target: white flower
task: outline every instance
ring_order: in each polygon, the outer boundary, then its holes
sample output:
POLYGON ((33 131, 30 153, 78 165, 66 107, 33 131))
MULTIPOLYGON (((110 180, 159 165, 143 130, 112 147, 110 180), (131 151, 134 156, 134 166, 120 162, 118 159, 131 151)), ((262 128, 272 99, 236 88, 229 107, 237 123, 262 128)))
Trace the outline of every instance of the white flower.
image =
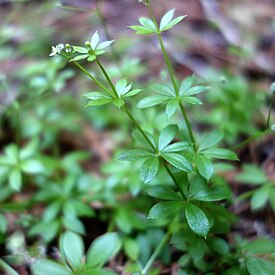
POLYGON ((64 48, 64 44, 58 44, 56 47, 52 46, 52 51, 49 56, 54 56, 61 53, 64 48))

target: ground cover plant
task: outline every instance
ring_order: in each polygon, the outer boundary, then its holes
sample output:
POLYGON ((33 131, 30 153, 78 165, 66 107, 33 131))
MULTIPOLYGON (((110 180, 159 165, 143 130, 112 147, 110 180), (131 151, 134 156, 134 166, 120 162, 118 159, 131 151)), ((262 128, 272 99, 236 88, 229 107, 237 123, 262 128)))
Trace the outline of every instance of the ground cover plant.
MULTIPOLYGON (((101 31, 94 30, 88 40, 69 37, 51 48, 51 52, 44 62, 27 65, 17 77, 21 84, 16 95, 3 104, 1 124, 0 188, 0 232, 1 250, 0 267, 5 274, 88 274, 92 275, 125 274, 275 274, 275 243, 273 234, 275 197, 274 184, 274 120, 272 112, 275 90, 270 80, 262 93, 248 100, 251 85, 245 77, 226 72, 222 78, 213 73, 210 77, 201 77, 192 72, 183 77, 173 65, 173 58, 167 47, 168 34, 183 24, 188 17, 182 16, 168 3, 164 13, 156 17, 157 0, 134 1, 146 16, 131 19, 128 29, 137 35, 141 51, 157 51, 164 67, 154 76, 148 71, 143 75, 146 66, 134 61, 115 44, 120 42, 109 30, 102 12, 103 1, 99 1, 93 11, 59 3, 58 7, 71 12, 93 12, 102 25, 101 31), (256 150, 250 145, 266 141, 265 163, 260 167, 256 150), (257 234, 248 232, 251 217, 257 234), (73 93, 62 93, 70 82, 73 93), (258 213, 267 216, 268 221, 259 218, 258 213), (244 207, 246 212, 237 212, 244 207)), ((31 52, 48 38, 43 36, 18 53, 31 52)), ((12 38, 8 31, 2 34, 3 45, 12 38)), ((9 79, 3 73, 2 86, 9 89, 9 79)), ((52 3, 44 6, 50 10, 52 3)))

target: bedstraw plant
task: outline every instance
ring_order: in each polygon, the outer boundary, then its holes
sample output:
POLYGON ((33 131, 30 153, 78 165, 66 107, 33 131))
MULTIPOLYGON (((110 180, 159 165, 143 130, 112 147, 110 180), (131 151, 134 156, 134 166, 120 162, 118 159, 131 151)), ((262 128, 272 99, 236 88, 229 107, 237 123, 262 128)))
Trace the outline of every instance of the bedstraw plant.
MULTIPOLYGON (((233 260, 228 255, 229 247, 223 236, 230 230, 230 224, 233 219, 232 214, 225 208, 226 202, 231 196, 230 190, 224 182, 216 180, 214 163, 218 160, 225 160, 234 161, 238 160, 237 155, 230 150, 218 147, 218 143, 222 140, 223 136, 217 131, 208 132, 202 135, 195 132, 189 115, 186 110, 186 106, 191 103, 197 109, 202 103, 200 93, 208 92, 210 88, 204 85, 193 75, 180 80, 175 74, 162 34, 181 22, 186 16, 174 17, 174 10, 168 11, 158 23, 155 17, 149 0, 138 1, 147 6, 150 18, 139 18, 139 25, 130 26, 139 35, 153 35, 157 38, 167 70, 169 78, 166 82, 153 84, 153 94, 142 88, 137 88, 126 79, 113 80, 100 57, 115 41, 101 41, 98 32, 94 33, 89 41, 85 42, 83 46, 64 44, 59 44, 53 47, 50 56, 62 56, 86 75, 97 85, 98 90, 90 92, 84 95, 88 100, 86 107, 90 107, 113 104, 118 112, 123 112, 129 119, 133 127, 132 137, 140 145, 119 154, 118 160, 123 161, 138 162, 140 169, 140 177, 145 184, 148 195, 154 198, 155 203, 148 212, 148 219, 162 220, 166 232, 145 265, 134 268, 135 274, 147 274, 158 256, 170 241, 174 248, 183 253, 177 264, 182 268, 179 274, 193 274, 192 268, 186 267, 188 264, 203 273, 216 271, 221 273, 232 265, 236 263, 237 259, 233 260), (144 96, 135 107, 140 109, 149 108, 159 105, 165 107, 165 112, 169 118, 176 114, 180 115, 185 125, 184 129, 173 123, 163 126, 159 134, 153 134, 144 130, 142 121, 136 118, 129 104, 131 98, 139 94, 144 96), (94 63, 101 75, 90 73, 82 64, 83 60, 94 63), (162 182, 157 175, 164 170, 171 182, 162 182), (214 259, 211 263, 203 260, 204 255, 214 259), (221 261, 222 256, 226 258, 221 261)), ((254 263, 244 258, 244 265, 234 266, 234 274, 247 274, 237 272, 248 272, 256 275, 256 270, 253 265, 261 255, 256 255, 254 263)), ((68 263, 74 269, 74 261, 82 261, 72 257, 68 263)), ((261 264, 268 270, 269 266, 262 259, 261 264)), ((61 240, 69 239, 71 233, 67 233, 61 240)), ((75 239, 80 238, 72 235, 75 239)), ((133 244, 133 249, 137 247, 133 244)))

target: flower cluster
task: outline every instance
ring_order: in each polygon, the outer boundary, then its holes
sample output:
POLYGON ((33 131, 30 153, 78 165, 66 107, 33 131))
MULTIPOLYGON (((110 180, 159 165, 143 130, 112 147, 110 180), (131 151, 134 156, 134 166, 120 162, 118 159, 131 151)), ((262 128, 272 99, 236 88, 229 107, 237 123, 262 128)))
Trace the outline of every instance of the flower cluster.
POLYGON ((52 46, 52 51, 49 56, 53 56, 60 55, 62 52, 63 51, 68 55, 72 53, 72 47, 68 44, 67 43, 64 47, 64 44, 61 43, 57 45, 56 47, 52 46))

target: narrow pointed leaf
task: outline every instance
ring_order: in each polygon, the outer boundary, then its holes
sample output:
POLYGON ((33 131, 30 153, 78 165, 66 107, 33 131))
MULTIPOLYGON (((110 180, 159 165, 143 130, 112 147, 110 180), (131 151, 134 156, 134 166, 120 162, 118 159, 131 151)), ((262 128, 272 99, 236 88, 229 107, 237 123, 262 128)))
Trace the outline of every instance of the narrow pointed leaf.
POLYGON ((144 90, 142 89, 135 89, 133 90, 128 92, 123 96, 126 97, 130 97, 135 95, 141 92, 142 91, 144 90))
POLYGON ((167 117, 171 117, 176 111, 179 105, 179 100, 177 99, 172 99, 170 100, 169 100, 166 106, 166 114, 169 116, 167 117))
POLYGON ((111 45, 115 40, 110 40, 112 41, 107 41, 103 42, 98 45, 97 50, 102 50, 111 45))
POLYGON ((169 99, 165 96, 159 95, 155 95, 157 96, 153 96, 147 97, 138 102, 137 107, 142 109, 145 108, 146 108, 158 105, 168 100, 169 99))
POLYGON ((119 251, 121 246, 121 242, 119 237, 117 233, 107 233, 95 239, 88 250, 87 255, 87 262, 88 266, 97 267, 101 267, 112 257, 119 251))
POLYGON ((190 76, 186 78, 182 81, 180 86, 179 91, 180 96, 185 95, 185 92, 193 85, 195 78, 195 76, 193 75, 191 76, 190 76))
POLYGON ((174 143, 169 145, 162 150, 164 152, 168 152, 166 153, 173 152, 178 152, 186 150, 190 148, 190 144, 187 142, 176 142, 178 143, 174 143))
POLYGON ((161 31, 165 31, 171 28, 175 25, 182 21, 186 16, 185 14, 185 16, 181 16, 174 19, 164 27, 161 31))
POLYGON ((156 157, 150 157, 142 164, 140 172, 141 177, 145 184, 153 180, 157 173, 159 169, 159 159, 156 157))
POLYGON ((155 32, 156 32, 156 29, 154 24, 153 21, 147 18, 140 18, 139 20, 140 24, 146 28, 151 30, 155 32))
POLYGON ((237 155, 233 152, 229 150, 220 148, 211 148, 204 150, 203 153, 205 156, 214 158, 230 160, 238 160, 238 159, 237 155))
POLYGON ((184 96, 182 97, 181 97, 183 101, 189 103, 189 104, 198 105, 202 105, 203 103, 200 99, 195 97, 189 96, 184 96))
POLYGON ((88 53, 88 49, 83 47, 77 46, 73 46, 74 51, 79 52, 77 53, 82 53, 87 54, 88 53))
POLYGON ((199 151, 201 151, 211 147, 220 142, 224 135, 218 132, 214 131, 206 134, 205 134, 199 143, 199 151))
POLYGON ((185 209, 185 213, 188 224, 192 230, 193 231, 198 235, 206 237, 210 228, 209 222, 206 215, 205 214, 200 208, 194 205, 189 203, 190 204, 186 204, 185 209))
POLYGON ((91 99, 86 106, 97 106, 106 104, 112 102, 113 99, 111 97, 98 92, 94 92, 83 95, 89 99, 91 99))
POLYGON ((84 244, 82 238, 77 234, 73 232, 68 231, 61 236, 59 245, 61 253, 62 253, 66 260, 66 261, 71 267, 76 268, 80 267, 82 265, 82 261, 84 254, 84 244))
POLYGON ((197 155, 195 159, 197 167, 198 170, 201 176, 208 180, 210 179, 214 172, 213 164, 212 164, 211 160, 202 155, 197 155))
POLYGON ((136 31, 136 34, 150 34, 154 33, 154 31, 150 29, 146 28, 142 26, 130 26, 130 28, 136 31))
POLYGON ((20 170, 18 169, 13 169, 9 175, 9 183, 12 189, 14 189, 16 191, 20 191, 22 184, 22 175, 20 170))
POLYGON ((181 207, 181 203, 177 201, 172 201, 174 202, 160 202, 154 205, 150 210, 148 216, 148 218, 153 219, 157 219, 164 218, 173 214, 178 213, 181 207))
POLYGON ((85 59, 90 56, 89 54, 85 54, 83 55, 79 55, 70 60, 70 62, 75 61, 77 61, 85 59))
POLYGON ((99 40, 99 36, 97 30, 92 37, 91 40, 91 46, 93 50, 95 50, 98 44, 99 40))
POLYGON ((166 127, 161 131, 158 142, 158 148, 160 151, 164 149, 175 137, 178 131, 178 127, 175 125, 170 125, 166 127))
POLYGON ((160 24, 160 31, 162 31, 168 24, 169 23, 170 23, 173 17, 174 13, 174 9, 173 9, 169 11, 162 17, 160 24))
POLYGON ((166 185, 157 185, 150 187, 147 191, 147 192, 150 196, 165 200, 180 200, 181 198, 172 188, 166 185))
POLYGON ((184 96, 191 96, 196 94, 201 93, 209 89, 209 87, 203 86, 195 86, 191 88, 184 92, 184 96))
POLYGON ((124 161, 129 161, 138 160, 152 156, 152 154, 145 150, 137 149, 132 149, 134 150, 129 150, 122 153, 118 156, 118 159, 124 161))
POLYGON ((191 172, 193 171, 191 163, 184 157, 181 155, 174 153, 166 153, 166 152, 161 154, 164 159, 177 168, 186 172, 191 172))
POLYGON ((32 264, 31 269, 34 275, 56 274, 61 275, 72 275, 73 273, 68 270, 64 267, 62 265, 50 260, 43 259, 39 260, 41 259, 37 260, 32 264))

